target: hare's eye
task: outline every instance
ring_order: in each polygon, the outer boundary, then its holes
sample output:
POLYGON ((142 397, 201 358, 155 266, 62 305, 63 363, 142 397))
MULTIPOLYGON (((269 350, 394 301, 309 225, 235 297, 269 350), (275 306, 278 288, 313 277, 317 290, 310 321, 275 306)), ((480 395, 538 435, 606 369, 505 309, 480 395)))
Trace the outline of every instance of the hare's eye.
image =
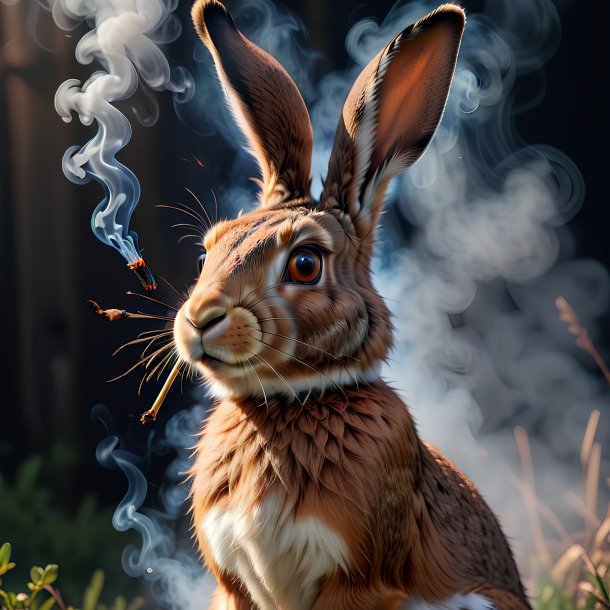
POLYGON ((310 284, 316 283, 320 279, 322 268, 322 259, 321 255, 317 249, 309 248, 302 248, 293 253, 290 259, 287 270, 287 281, 310 284))
POLYGON ((199 256, 198 261, 198 270, 200 274, 202 272, 206 257, 206 252, 204 252, 199 256))

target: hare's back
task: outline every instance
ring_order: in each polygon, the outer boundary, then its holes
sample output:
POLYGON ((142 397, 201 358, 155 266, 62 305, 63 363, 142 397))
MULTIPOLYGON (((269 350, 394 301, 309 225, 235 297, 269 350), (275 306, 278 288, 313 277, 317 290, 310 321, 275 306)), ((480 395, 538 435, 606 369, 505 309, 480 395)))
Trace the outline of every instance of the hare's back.
POLYGON ((430 444, 422 442, 422 468, 424 472, 422 490, 427 515, 433 530, 438 534, 435 538, 458 559, 467 578, 473 582, 484 582, 504 590, 508 596, 513 594, 522 599, 525 595, 511 550, 496 517, 475 487, 455 465, 430 444))

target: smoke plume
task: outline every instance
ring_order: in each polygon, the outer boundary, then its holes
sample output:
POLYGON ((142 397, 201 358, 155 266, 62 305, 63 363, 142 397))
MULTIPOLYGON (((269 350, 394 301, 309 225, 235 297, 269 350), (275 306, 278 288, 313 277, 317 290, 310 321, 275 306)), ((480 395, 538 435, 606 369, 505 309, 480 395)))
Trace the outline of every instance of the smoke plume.
MULTIPOLYGON (((73 146, 66 151, 62 164, 66 177, 79 185, 93 179, 100 183, 105 194, 93 214, 91 224, 96 237, 119 251, 129 264, 140 259, 137 234, 129 228, 130 218, 140 198, 140 185, 134 173, 118 161, 116 156, 131 139, 130 121, 112 104, 130 97, 140 84, 153 90, 167 90, 175 94, 176 103, 183 103, 192 97, 193 85, 189 74, 182 68, 171 69, 159 46, 174 41, 181 33, 181 24, 172 14, 178 0, 54 0, 51 7, 55 22, 62 28, 71 29, 84 20, 92 29, 81 38, 76 48, 76 59, 82 64, 97 63, 102 68, 92 73, 85 83, 70 78, 59 87, 55 97, 55 108, 64 121, 70 122, 75 112, 84 125, 96 124, 97 130, 93 138, 83 146, 73 146)), ((146 125, 153 125, 158 117, 158 106, 152 97, 149 116, 136 113, 138 120, 146 125)))

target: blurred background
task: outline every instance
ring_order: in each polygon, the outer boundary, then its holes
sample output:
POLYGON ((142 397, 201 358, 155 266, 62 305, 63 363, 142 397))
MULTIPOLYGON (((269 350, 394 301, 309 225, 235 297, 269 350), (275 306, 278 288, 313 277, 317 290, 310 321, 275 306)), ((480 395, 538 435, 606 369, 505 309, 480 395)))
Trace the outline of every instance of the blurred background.
MULTIPOLYGON (((103 306, 164 313, 167 309, 125 294, 141 287, 118 253, 96 240, 90 230, 90 217, 102 194, 96 182, 80 187, 66 180, 60 165, 67 147, 90 139, 96 128, 83 126, 77 119, 66 125, 55 112, 52 99, 59 85, 68 78, 86 80, 95 68, 78 64, 74 57, 75 44, 89 28, 84 23, 69 31, 58 28, 49 12, 31 0, 0 4, 0 310, 3 321, 0 331, 0 542, 10 540, 21 569, 34 563, 59 562, 66 573, 68 593, 79 590, 95 568, 105 568, 112 592, 138 591, 120 570, 120 552, 130 535, 113 532, 110 515, 126 490, 123 475, 98 465, 95 449, 108 431, 89 414, 95 404, 105 404, 126 446, 144 452, 150 431, 141 429, 137 418, 153 401, 162 382, 149 382, 138 396, 138 373, 107 383, 134 364, 140 351, 131 347, 113 358, 112 351, 141 332, 160 325, 139 320, 109 324, 93 315, 85 301, 93 298, 103 306)), ((554 3, 562 26, 559 46, 543 67, 517 76, 511 93, 514 103, 509 121, 525 143, 552 145, 570 157, 582 174, 586 190, 582 207, 569 222, 571 257, 590 257, 610 267, 607 148, 610 136, 609 97, 605 84, 610 72, 609 4, 558 0, 554 3)), ((227 169, 235 167, 236 146, 207 125, 204 108, 195 101, 176 111, 168 93, 139 90, 132 99, 117 104, 131 119, 133 108, 159 107, 159 120, 148 128, 132 119, 133 137, 118 158, 137 175, 143 192, 130 226, 138 232, 145 257, 155 274, 168 280, 181 294, 197 273, 198 246, 191 239, 176 243, 181 234, 170 225, 184 221, 178 213, 155 205, 196 204, 184 187, 199 195, 212 215, 216 213, 210 189, 219 189, 219 217, 232 215, 244 202, 231 200, 231 180, 255 197, 246 179, 257 174, 253 163, 240 154, 241 174, 228 176, 227 169)), ((292 0, 276 6, 294 12, 305 26, 290 32, 313 53, 306 80, 315 84, 326 74, 353 66, 344 44, 349 29, 367 16, 381 21, 394 5, 394 1, 292 0)), ((175 11, 184 28, 181 35, 163 49, 172 62, 187 67, 199 88, 204 70, 210 72, 189 21, 190 3, 180 1, 175 11)), ((416 232, 409 216, 392 206, 383 221, 387 238, 384 252, 409 243, 416 232)), ((156 427, 160 434, 167 419, 180 408, 202 401, 197 386, 185 382, 182 392, 174 388, 156 427)), ((498 418, 489 403, 481 405, 481 429, 488 434, 523 423, 519 409, 498 418)), ((168 451, 154 458, 147 474, 152 503, 174 453, 168 451)), ((608 356, 610 319, 607 310, 595 316, 594 335, 602 356, 608 356)), ((245 33, 253 24, 238 0, 228 3, 245 33)), ((463 0, 461 4, 472 14, 493 10, 494 1, 463 0)), ((170 305, 177 305, 175 292, 161 279, 156 296, 170 305)), ((595 366, 582 358, 582 366, 595 375, 595 366)), ((315 93, 303 91, 307 102, 315 101, 315 93)), ((580 427, 572 432, 577 439, 584 432, 580 427)))

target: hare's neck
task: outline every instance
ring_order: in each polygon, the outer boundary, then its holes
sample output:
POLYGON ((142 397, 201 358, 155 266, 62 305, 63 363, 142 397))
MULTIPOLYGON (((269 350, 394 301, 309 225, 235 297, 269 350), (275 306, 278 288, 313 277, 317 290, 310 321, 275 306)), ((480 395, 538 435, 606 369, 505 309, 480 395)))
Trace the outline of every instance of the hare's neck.
POLYGON ((406 445, 415 469, 419 455, 418 438, 411 418, 406 407, 393 391, 382 381, 367 385, 326 394, 317 398, 310 396, 303 402, 273 398, 265 402, 252 400, 240 402, 227 400, 220 403, 210 418, 198 447, 198 458, 193 471, 195 504, 204 510, 219 502, 241 510, 253 507, 271 491, 282 495, 285 506, 296 513, 317 511, 315 506, 322 495, 341 512, 358 508, 367 511, 367 477, 377 476, 381 462, 393 460, 392 453, 399 443, 403 459, 406 445))

